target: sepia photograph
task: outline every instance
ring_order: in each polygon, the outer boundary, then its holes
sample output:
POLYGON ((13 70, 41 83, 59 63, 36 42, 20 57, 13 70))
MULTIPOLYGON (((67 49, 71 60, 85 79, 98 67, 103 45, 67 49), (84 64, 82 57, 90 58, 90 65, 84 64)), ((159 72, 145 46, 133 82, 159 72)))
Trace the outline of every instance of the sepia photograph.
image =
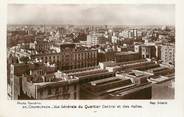
POLYGON ((175 4, 8 4, 7 7, 7 92, 7 100, 148 100, 175 99, 175 4))

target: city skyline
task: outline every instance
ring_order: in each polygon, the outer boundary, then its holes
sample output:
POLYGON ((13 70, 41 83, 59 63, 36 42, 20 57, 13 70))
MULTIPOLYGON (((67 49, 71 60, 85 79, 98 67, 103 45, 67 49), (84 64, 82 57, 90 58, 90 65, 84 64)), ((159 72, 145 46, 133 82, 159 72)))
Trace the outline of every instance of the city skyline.
POLYGON ((153 5, 145 4, 86 4, 63 4, 58 5, 40 4, 29 5, 19 4, 8 5, 7 45, 7 73, 8 99, 17 100, 71 100, 86 100, 125 99, 175 99, 175 45, 174 5, 168 4, 153 5))
POLYGON ((8 24, 62 24, 85 25, 91 24, 92 25, 174 25, 175 23, 174 18, 175 6, 171 4, 159 4, 151 5, 147 4, 141 5, 131 4, 133 5, 124 4, 120 5, 116 4, 112 5, 108 4, 84 4, 79 4, 49 5, 35 5, 11 4, 9 5, 8 6, 8 24), (155 18, 155 15, 152 14, 157 14, 155 18), (122 12, 122 11, 126 11, 127 12, 122 12))

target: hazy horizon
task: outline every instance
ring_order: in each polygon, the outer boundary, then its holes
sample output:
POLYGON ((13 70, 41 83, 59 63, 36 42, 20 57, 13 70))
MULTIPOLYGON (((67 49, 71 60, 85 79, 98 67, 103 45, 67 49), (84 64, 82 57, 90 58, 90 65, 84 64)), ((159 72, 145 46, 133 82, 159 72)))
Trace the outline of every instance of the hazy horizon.
POLYGON ((52 5, 47 4, 43 5, 39 4, 28 4, 30 5, 22 4, 9 4, 8 7, 8 24, 16 25, 22 24, 35 25, 39 25, 43 24, 48 25, 65 25, 69 24, 74 25, 138 25, 175 25, 175 6, 172 4, 145 4, 141 5, 131 4, 56 4, 50 4, 52 5))

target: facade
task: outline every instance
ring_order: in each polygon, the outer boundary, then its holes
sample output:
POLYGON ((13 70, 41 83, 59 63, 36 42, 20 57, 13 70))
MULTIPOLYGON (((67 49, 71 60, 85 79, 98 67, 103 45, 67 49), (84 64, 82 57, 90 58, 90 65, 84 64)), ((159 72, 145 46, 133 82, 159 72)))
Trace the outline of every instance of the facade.
POLYGON ((47 63, 47 62, 52 63, 58 64, 57 65, 60 70, 67 70, 81 68, 95 66, 97 65, 97 50, 87 49, 77 49, 75 48, 75 44, 62 44, 60 48, 61 48, 61 52, 59 53, 55 53, 43 54, 33 55, 32 58, 37 58, 38 60, 42 60, 42 62, 47 63))
POLYGON ((157 58, 157 60, 160 60, 161 58, 161 46, 163 45, 148 45, 144 44, 146 45, 134 45, 134 50, 135 52, 139 52, 141 57, 144 58, 151 58, 149 59, 153 58, 157 58))
POLYGON ((141 55, 141 49, 140 45, 136 44, 134 46, 134 50, 135 52, 139 52, 141 55))
POLYGON ((125 38, 130 38, 137 39, 137 37, 142 37, 142 32, 136 29, 132 29, 130 30, 125 30, 120 33, 119 36, 125 38))
POLYGON ((115 59, 115 52, 113 51, 107 51, 109 52, 104 51, 102 52, 98 52, 98 62, 100 62, 111 61, 115 59))
POLYGON ((21 81, 20 76, 12 75, 7 87, 8 87, 8 98, 11 99, 15 99, 15 100, 19 99, 20 95, 20 89, 21 91, 20 86, 20 79, 21 81))
POLYGON ((98 38, 96 34, 89 34, 91 35, 87 35, 87 45, 92 46, 98 45, 99 43, 99 42, 98 38))
POLYGON ((161 46, 163 45, 155 45, 156 51, 156 56, 157 60, 160 60, 161 58, 161 46))
POLYGON ((50 42, 46 40, 37 40, 35 43, 35 50, 39 52, 44 52, 49 50, 51 46, 51 42, 50 42))
POLYGON ((56 71, 55 67, 47 66, 41 63, 36 63, 38 64, 21 64, 11 65, 11 66, 10 80, 8 86, 10 90, 9 90, 8 94, 11 100, 12 99, 78 99, 79 97, 79 92, 78 79, 72 78, 64 78, 60 73, 56 71))
POLYGON ((137 39, 138 35, 137 33, 137 29, 133 29, 129 31, 128 34, 128 38, 130 38, 137 39))
POLYGON ((106 43, 107 40, 108 42, 108 36, 106 37, 104 33, 100 32, 96 32, 92 31, 93 32, 89 32, 88 36, 87 34, 87 38, 86 42, 87 46, 91 47, 92 46, 98 45, 106 43))
POLYGON ((16 64, 11 64, 9 70, 10 68, 10 74, 8 78, 8 86, 9 90, 8 91, 8 95, 10 99, 14 99, 16 100, 21 98, 22 92, 22 76, 26 74, 26 73, 29 69, 31 66, 27 64, 21 63, 22 64, 18 63, 14 63, 16 64))
POLYGON ((165 65, 166 64, 175 65, 175 46, 173 45, 162 45, 161 50, 161 59, 165 65))
POLYGON ((128 32, 130 31, 127 30, 122 31, 119 35, 119 36, 124 38, 128 38, 128 32))
POLYGON ((140 59, 140 55, 139 52, 127 51, 129 52, 124 52, 116 53, 115 56, 115 61, 118 62, 124 62, 136 60, 140 59))
POLYGON ((154 45, 143 45, 139 46, 141 47, 141 54, 142 58, 149 58, 149 59, 157 57, 156 56, 156 49, 154 45))
POLYGON ((60 99, 79 99, 79 93, 78 80, 76 79, 62 80, 50 82, 45 82, 35 83, 27 82, 27 79, 25 78, 23 78, 23 92, 28 95, 29 98, 32 99, 40 99, 38 100, 45 99, 53 99, 51 100, 60 99))
POLYGON ((115 44, 118 43, 119 38, 117 36, 113 35, 111 39, 111 42, 115 44))

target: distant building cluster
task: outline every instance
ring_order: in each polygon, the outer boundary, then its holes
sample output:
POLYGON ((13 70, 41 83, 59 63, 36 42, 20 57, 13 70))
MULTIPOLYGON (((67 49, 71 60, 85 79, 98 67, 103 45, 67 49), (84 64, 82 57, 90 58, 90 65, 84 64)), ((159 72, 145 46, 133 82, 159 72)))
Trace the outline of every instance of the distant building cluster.
POLYGON ((153 87, 160 83, 171 82, 173 88, 175 76, 175 30, 174 26, 131 26, 89 25, 12 25, 8 25, 7 36, 7 65, 8 97, 10 99, 79 99, 152 99, 153 91, 153 87))

